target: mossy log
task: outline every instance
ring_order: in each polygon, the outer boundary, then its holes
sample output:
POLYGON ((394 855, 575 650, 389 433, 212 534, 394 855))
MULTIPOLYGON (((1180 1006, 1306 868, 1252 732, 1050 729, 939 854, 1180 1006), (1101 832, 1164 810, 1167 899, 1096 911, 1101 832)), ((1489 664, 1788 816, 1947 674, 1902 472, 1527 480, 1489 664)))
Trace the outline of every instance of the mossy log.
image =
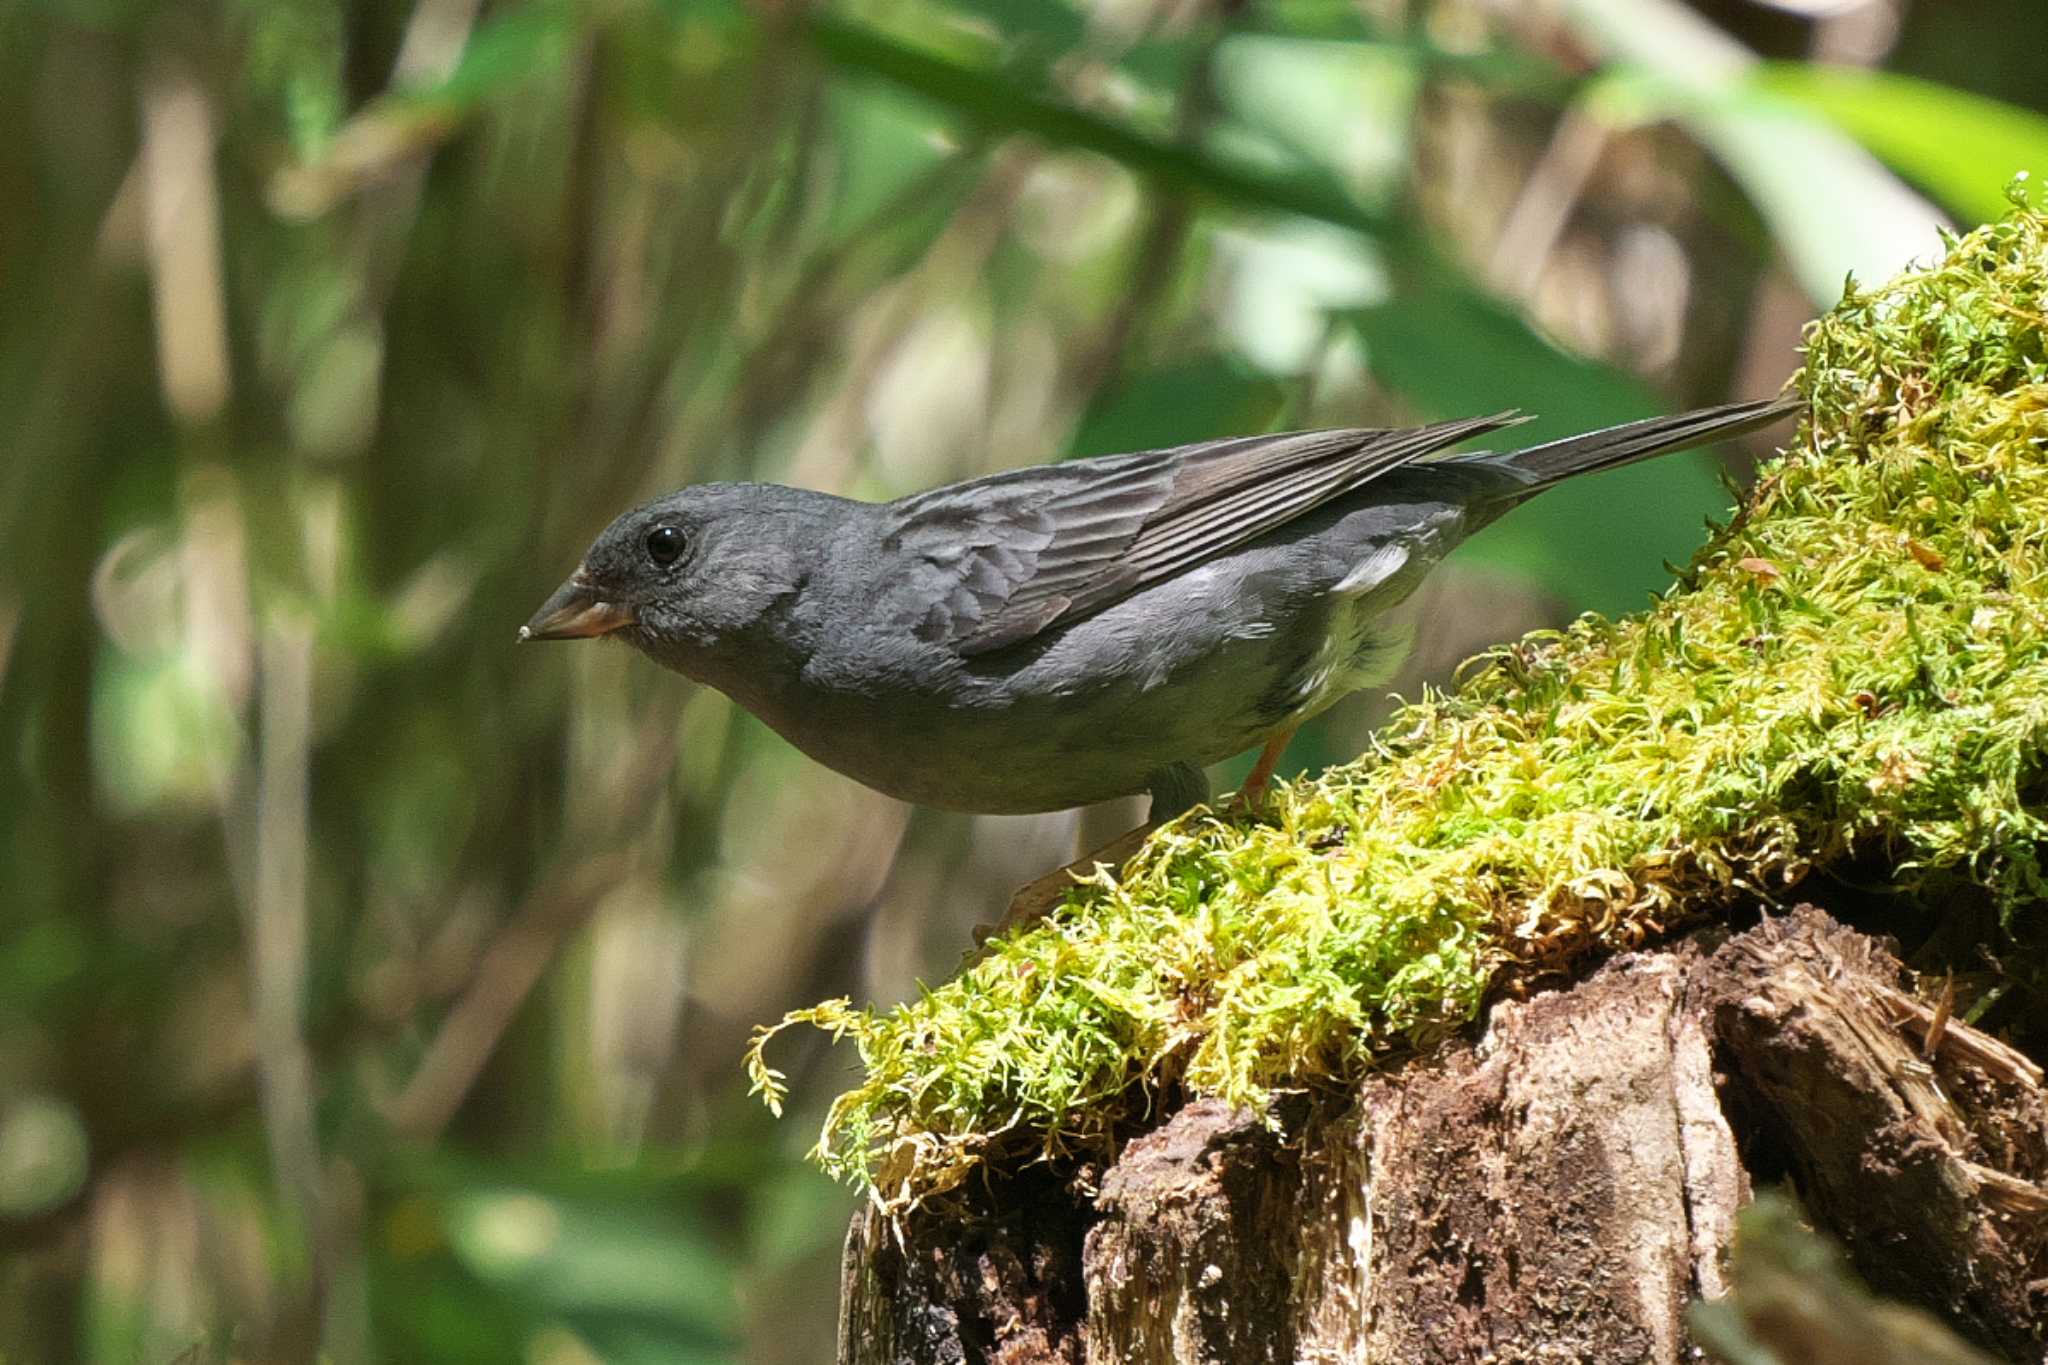
MULTIPOLYGON (((888 1011, 835 1001, 792 1015, 856 1042, 866 1075, 832 1107, 818 1155, 870 1197, 847 1242, 844 1362, 1697 1360, 1686 1305, 1721 1295, 1732 1228, 1756 1186, 1789 1182, 1870 1283, 2007 1361, 2048 1361, 2048 1106, 2036 1057, 2048 1041, 2048 227, 2023 203, 2009 219, 1952 242, 1940 263, 1846 299, 1808 332, 1800 432, 1667 594, 1635 618, 1582 621, 1498 651, 1455 692, 1408 707, 1360 761, 1282 790, 1265 819, 1189 815, 1158 832, 1121 876, 1079 889, 1064 912, 1001 939, 959 977, 888 1011)), ((775 1103, 781 1081, 763 1059, 771 1028, 753 1052, 756 1083, 775 1103)))
POLYGON ((1573 986, 1492 1005, 1479 1038, 1368 1076, 1346 1104, 1305 1106, 1278 1129, 1216 1100, 1195 1101, 1131 1144, 1098 1179, 1027 1173, 981 1187, 945 1215, 858 1216, 845 1248, 842 1364, 1279 1365, 1283 1362, 1681 1361, 1699 1359, 1685 1328, 1688 1305, 1726 1293, 1723 1259, 1740 1212, 1758 1183, 1795 1182, 1816 1222, 1851 1248, 1856 1269, 1881 1293, 1922 1308, 2006 1361, 2048 1360, 2048 1093, 2039 1067, 1997 1039, 1937 1014, 1875 941, 1808 907, 1738 934, 1705 929, 1667 948, 1621 955, 1573 986))

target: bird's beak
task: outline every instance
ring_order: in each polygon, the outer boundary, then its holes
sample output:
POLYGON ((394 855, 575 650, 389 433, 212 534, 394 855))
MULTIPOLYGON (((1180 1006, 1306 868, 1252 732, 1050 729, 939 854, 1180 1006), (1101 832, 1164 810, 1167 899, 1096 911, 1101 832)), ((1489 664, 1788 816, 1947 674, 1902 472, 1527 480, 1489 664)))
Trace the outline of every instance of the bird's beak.
POLYGON ((631 607, 602 600, 588 577, 580 570, 545 602, 518 634, 519 641, 586 638, 604 635, 636 623, 637 616, 631 607))

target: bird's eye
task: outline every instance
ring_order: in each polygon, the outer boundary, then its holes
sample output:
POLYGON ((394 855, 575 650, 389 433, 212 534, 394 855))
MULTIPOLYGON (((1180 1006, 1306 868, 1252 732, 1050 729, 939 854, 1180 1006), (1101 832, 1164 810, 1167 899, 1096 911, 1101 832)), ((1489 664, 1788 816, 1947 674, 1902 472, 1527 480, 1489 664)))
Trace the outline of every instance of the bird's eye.
POLYGON ((663 525, 655 528, 648 533, 645 542, 647 553, 654 563, 664 567, 672 564, 682 555, 685 545, 684 534, 674 526, 663 525))

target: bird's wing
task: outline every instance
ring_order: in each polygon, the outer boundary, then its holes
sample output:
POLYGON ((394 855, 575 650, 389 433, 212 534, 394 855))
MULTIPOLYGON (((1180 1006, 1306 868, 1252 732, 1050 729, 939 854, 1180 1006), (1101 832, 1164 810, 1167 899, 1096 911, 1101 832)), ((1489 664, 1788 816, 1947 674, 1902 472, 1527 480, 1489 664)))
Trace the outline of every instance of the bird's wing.
POLYGON ((1403 463, 1520 420, 1512 413, 1406 429, 1341 429, 1233 439, 1029 469, 935 490, 892 504, 889 549, 911 555, 925 604, 914 627, 920 637, 971 656, 1020 642, 1050 627, 1088 615, 1142 587, 1169 578, 1271 530, 1403 463))

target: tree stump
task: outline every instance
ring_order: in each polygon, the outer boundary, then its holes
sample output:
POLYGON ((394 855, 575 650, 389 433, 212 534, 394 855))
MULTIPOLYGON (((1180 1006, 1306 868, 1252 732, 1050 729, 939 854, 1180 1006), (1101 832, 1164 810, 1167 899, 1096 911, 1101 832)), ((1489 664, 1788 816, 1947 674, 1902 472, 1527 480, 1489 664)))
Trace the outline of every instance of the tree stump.
POLYGON ((1303 1100, 1272 1125, 1212 1101, 1194 1101, 1128 1143, 1107 1172, 1028 1170, 980 1186, 958 1206, 893 1225, 870 1211, 856 1217, 847 1241, 842 1289, 841 1365, 1337 1362, 1681 1361, 1701 1358, 1685 1327, 1688 1305, 1726 1292, 1723 1254, 1756 1187, 1789 1182, 1816 1224, 1845 1243, 1855 1268, 1880 1294, 1920 1306, 2002 1360, 2048 1361, 2048 1096, 2038 1064, 1913 993, 1900 963, 1879 943, 1805 906, 1740 934, 1708 928, 1664 948, 1618 956, 1573 985, 1494 1002, 1474 1038, 1366 1077, 1351 1095, 1303 1100))

